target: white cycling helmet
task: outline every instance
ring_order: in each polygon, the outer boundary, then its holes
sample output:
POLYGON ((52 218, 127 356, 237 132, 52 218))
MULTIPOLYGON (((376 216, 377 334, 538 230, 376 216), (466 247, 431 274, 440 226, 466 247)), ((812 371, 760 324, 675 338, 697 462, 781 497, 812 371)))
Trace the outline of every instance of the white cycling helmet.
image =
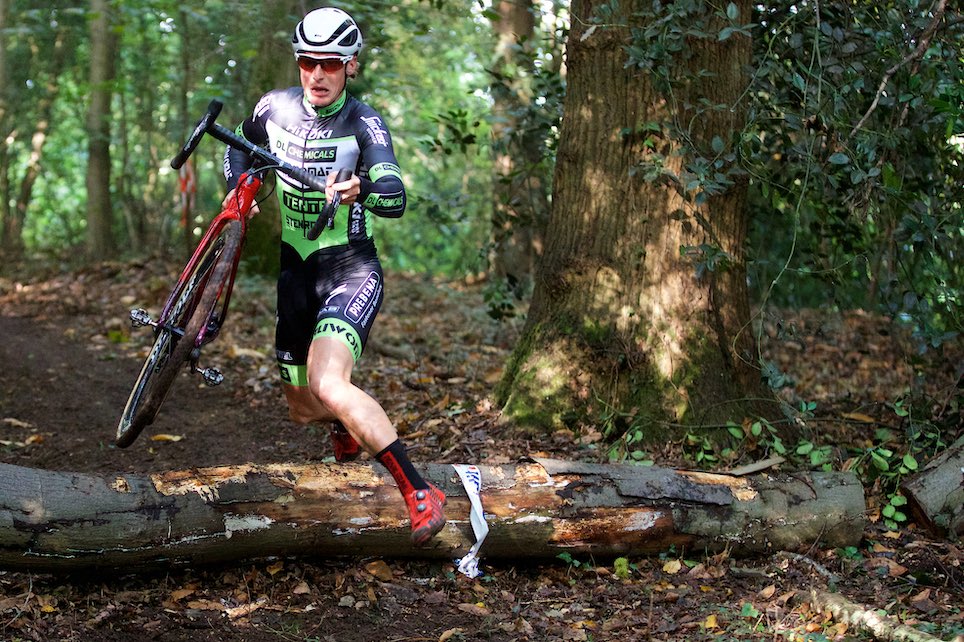
POLYGON ((352 17, 342 10, 335 8, 320 8, 309 12, 297 26, 292 37, 292 42, 295 58, 303 56, 314 57, 327 57, 336 56, 346 61, 361 51, 363 40, 361 31, 352 17))

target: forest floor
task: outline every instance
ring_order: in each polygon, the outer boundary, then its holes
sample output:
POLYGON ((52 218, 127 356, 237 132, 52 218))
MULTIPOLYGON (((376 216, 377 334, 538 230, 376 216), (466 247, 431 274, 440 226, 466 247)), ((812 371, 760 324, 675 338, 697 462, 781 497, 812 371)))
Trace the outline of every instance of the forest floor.
MULTIPOLYGON (((947 641, 964 634, 964 571, 960 545, 928 536, 911 522, 889 530, 879 515, 885 498, 880 480, 867 484, 868 522, 861 545, 848 550, 815 548, 802 554, 750 559, 669 550, 658 556, 630 559, 628 578, 615 572, 611 560, 488 561, 482 551, 483 578, 467 579, 451 563, 405 559, 264 559, 147 574, 109 573, 65 576, 0 570, 0 640, 160 641, 217 640, 419 641, 470 640, 870 640, 870 633, 811 608, 809 589, 827 590, 947 641)), ((135 444, 123 451, 111 445, 116 422, 144 355, 150 331, 129 329, 127 309, 160 304, 176 273, 162 262, 106 264, 62 274, 0 277, 0 463, 88 473, 156 472, 210 465, 320 461, 332 454, 326 433, 289 422, 273 365, 273 283, 249 277, 238 283, 228 326, 207 357, 226 373, 225 384, 205 389, 186 379, 179 381, 157 420, 135 444)), ((369 347, 357 370, 356 382, 382 402, 418 462, 503 464, 536 454, 571 460, 606 461, 605 426, 573 426, 534 443, 499 423, 490 395, 519 329, 518 322, 498 323, 487 317, 480 287, 395 274, 389 275, 387 299, 369 347)), ((921 424, 950 443, 961 432, 959 409, 962 354, 960 344, 920 355, 906 334, 872 314, 823 311, 782 312, 766 317, 763 350, 793 381, 782 393, 795 405, 811 403, 805 436, 836 467, 856 467, 856 455, 877 444, 906 450, 910 403, 921 424)), ((721 469, 759 457, 761 450, 745 440, 730 459, 683 440, 648 447, 646 453, 658 466, 693 468, 715 456, 721 469)))

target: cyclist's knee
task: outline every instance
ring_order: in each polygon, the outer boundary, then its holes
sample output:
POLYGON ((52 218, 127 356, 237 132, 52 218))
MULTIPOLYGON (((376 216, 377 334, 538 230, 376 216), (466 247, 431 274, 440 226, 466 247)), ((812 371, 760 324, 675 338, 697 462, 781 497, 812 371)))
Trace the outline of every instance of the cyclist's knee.
POLYGON ((305 425, 317 421, 329 419, 333 416, 326 407, 321 404, 308 387, 285 387, 289 417, 294 423, 305 425))
POLYGON ((310 388, 313 395, 319 403, 335 415, 340 415, 339 410, 347 401, 347 394, 351 385, 339 376, 324 375, 310 382, 310 388))
POLYGON ((302 408, 293 406, 289 404, 288 410, 290 420, 296 424, 304 426, 318 419, 312 415, 315 413, 308 413, 302 408))

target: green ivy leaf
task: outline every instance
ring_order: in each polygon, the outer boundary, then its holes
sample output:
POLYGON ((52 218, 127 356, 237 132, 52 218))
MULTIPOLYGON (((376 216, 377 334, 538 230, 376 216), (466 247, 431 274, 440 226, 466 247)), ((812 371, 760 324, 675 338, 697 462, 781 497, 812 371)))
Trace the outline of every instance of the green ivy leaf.
POLYGON ((918 463, 915 457, 909 453, 906 453, 903 458, 903 463, 909 470, 914 471, 918 469, 918 463))
POLYGON ((841 152, 837 152, 832 155, 828 159, 830 163, 837 165, 845 165, 850 163, 849 157, 845 154, 841 152))
POLYGON ((889 464, 887 460, 878 453, 877 451, 871 452, 871 458, 872 462, 876 468, 880 470, 885 472, 889 470, 889 464))
POLYGON ((755 618, 759 617, 760 613, 754 606, 751 602, 744 602, 741 612, 741 617, 748 618, 755 618))

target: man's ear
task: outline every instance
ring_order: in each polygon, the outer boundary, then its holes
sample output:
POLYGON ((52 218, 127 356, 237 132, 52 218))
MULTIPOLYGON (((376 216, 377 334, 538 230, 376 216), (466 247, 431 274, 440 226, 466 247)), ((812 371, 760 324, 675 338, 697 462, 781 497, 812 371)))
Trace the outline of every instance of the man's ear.
POLYGON ((352 78, 356 77, 359 67, 357 56, 356 54, 347 64, 346 71, 348 76, 352 78))

